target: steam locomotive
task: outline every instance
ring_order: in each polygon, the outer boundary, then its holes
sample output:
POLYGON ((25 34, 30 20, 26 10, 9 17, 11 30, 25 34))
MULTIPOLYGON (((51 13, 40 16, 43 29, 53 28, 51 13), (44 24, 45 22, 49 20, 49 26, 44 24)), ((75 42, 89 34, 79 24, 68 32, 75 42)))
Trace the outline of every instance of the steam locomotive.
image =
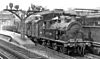
MULTIPOLYGON (((51 26, 58 21, 61 21, 59 20, 43 20, 42 16, 35 16, 34 20, 30 21, 29 20, 26 24, 26 34, 36 45, 39 44, 52 49, 59 52, 70 55, 74 53, 78 54, 82 56, 88 52, 92 52, 93 51, 92 48, 93 48, 92 45, 92 41, 88 39, 90 39, 90 37, 86 38, 85 39, 84 32, 81 32, 81 31, 77 33, 76 37, 72 39, 71 38, 67 38, 66 35, 66 31, 67 33, 66 29, 57 29, 59 28, 53 29, 49 27, 51 26), (81 37, 79 37, 79 34, 81 34, 81 37)), ((59 26, 59 25, 60 24, 56 25, 59 26)))

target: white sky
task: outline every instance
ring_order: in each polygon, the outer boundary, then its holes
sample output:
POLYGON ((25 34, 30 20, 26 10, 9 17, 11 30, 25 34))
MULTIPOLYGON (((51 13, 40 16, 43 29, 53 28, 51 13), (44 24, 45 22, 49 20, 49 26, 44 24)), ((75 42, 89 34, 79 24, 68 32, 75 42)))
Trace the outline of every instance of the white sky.
POLYGON ((49 9, 60 8, 67 10, 69 8, 92 8, 90 9, 96 8, 100 8, 100 0, 0 0, 0 10, 2 10, 6 8, 6 5, 9 5, 10 1, 12 3, 14 3, 14 5, 20 5, 20 9, 22 9, 27 10, 28 8, 31 4, 40 5, 49 9))

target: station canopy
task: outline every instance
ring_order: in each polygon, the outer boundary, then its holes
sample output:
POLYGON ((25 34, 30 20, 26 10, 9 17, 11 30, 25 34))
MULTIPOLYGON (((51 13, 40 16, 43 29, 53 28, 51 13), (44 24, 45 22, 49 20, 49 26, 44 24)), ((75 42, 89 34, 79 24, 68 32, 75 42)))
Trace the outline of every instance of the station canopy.
POLYGON ((81 16, 86 16, 88 18, 93 18, 96 17, 94 18, 98 17, 96 18, 100 17, 100 10, 98 9, 83 9, 77 8, 73 10, 76 11, 77 14, 81 16))

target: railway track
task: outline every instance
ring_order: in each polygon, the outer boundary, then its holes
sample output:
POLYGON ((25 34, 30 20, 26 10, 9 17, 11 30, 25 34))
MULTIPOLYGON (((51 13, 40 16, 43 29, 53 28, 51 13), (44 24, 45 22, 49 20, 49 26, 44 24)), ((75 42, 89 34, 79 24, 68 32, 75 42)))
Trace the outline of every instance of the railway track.
POLYGON ((78 56, 74 58, 78 59, 100 59, 100 56, 99 56, 92 54, 89 53, 89 54, 84 55, 84 57, 80 57, 78 56))
POLYGON ((92 54, 88 54, 83 57, 85 57, 89 59, 100 59, 100 56, 99 56, 92 54))
POLYGON ((17 57, 12 54, 8 51, 4 50, 4 48, 0 47, 0 53, 1 59, 19 59, 17 57), (3 56, 3 57, 2 58, 2 56, 3 56))
POLYGON ((29 59, 29 57, 25 56, 25 55, 18 52, 2 44, 0 44, 0 54, 3 55, 8 59, 29 59))
POLYGON ((48 48, 40 45, 35 46, 33 45, 24 45, 24 47, 25 47, 29 50, 35 53, 37 53, 41 55, 45 56, 49 59, 70 59, 68 58, 73 59, 74 59, 76 58, 66 55, 65 55, 61 53, 48 48))
MULTIPOLYGON (((78 56, 76 57, 72 57, 74 56, 69 57, 69 59, 100 59, 100 56, 99 56, 92 54, 87 54, 82 57, 78 56)), ((62 55, 63 55, 63 58, 68 58, 68 56, 63 54, 62 55)), ((62 57, 61 55, 59 55, 57 56, 61 56, 62 57)))
MULTIPOLYGON (((38 47, 34 47, 32 49, 29 49, 26 47, 27 49, 23 49, 23 48, 13 45, 9 43, 5 43, 5 41, 0 40, 0 48, 2 48, 3 46, 1 46, 3 44, 3 45, 8 45, 6 46, 6 49, 8 49, 8 47, 7 46, 9 46, 9 48, 12 48, 12 50, 13 50, 20 53, 20 54, 23 54, 24 56, 27 56, 24 59, 26 58, 26 59, 29 59, 30 58, 31 59, 31 58, 36 58, 39 59, 39 58, 44 58, 45 59, 44 57, 38 55, 40 55, 34 54, 32 53, 32 51, 36 52, 36 50, 39 51, 39 52, 36 53, 42 54, 42 53, 40 53, 40 51, 42 49, 43 51, 42 51, 43 53, 46 52, 48 56, 47 57, 49 57, 48 59, 100 59, 100 56, 94 55, 93 54, 87 54, 87 55, 85 55, 84 57, 73 57, 73 56, 69 56, 61 53, 62 53, 55 51, 45 47, 42 48, 39 45, 38 47), (55 58, 52 58, 53 55, 56 55, 56 57, 55 58), (49 54, 49 52, 54 53, 54 54, 49 54), (52 55, 52 56, 50 57, 50 55, 52 55), (28 51, 28 50, 30 50, 28 51), (33 55, 35 55, 33 56, 33 55), (39 49, 40 49, 40 50, 39 49), (58 58, 59 57, 59 58, 58 58)), ((11 59, 12 56, 12 59, 19 59, 19 58, 16 58, 16 56, 14 56, 15 54, 12 53, 12 54, 9 54, 10 52, 7 51, 6 53, 2 53, 2 52, 4 49, 0 49, 1 51, 0 52, 1 54, 5 55, 6 54, 8 55, 6 57, 9 57, 9 55, 10 55, 10 59, 11 59), (7 53, 8 53, 8 54, 7 53)), ((46 54, 45 55, 46 56, 46 54)), ((32 45, 33 46, 33 45, 32 45)))
MULTIPOLYGON (((63 53, 58 52, 45 47, 43 47, 42 48, 40 46, 36 46, 35 47, 32 45, 32 49, 29 49, 26 47, 26 48, 24 47, 25 49, 27 48, 27 50, 35 52, 38 51, 37 53, 42 54, 40 50, 42 50, 43 53, 44 53, 44 50, 47 53, 48 56, 47 55, 48 59, 53 59, 52 57, 51 58, 49 52, 54 53, 53 55, 59 56, 60 58, 54 58, 54 59, 61 59, 62 58, 62 59, 100 59, 100 57, 96 55, 93 55, 93 54, 87 54, 87 55, 85 55, 84 57, 72 57, 72 56, 69 56, 61 53, 63 53), (40 53, 39 52, 40 52, 40 53)), ((17 49, 15 49, 16 47, 15 48, 13 47, 14 50, 19 51, 20 53, 28 55, 28 57, 30 57, 33 58, 34 57, 36 58, 36 56, 32 56, 33 54, 30 53, 30 52, 28 52, 26 53, 25 51, 26 51, 26 50, 23 50, 23 52, 19 50, 22 50, 22 49, 19 48, 18 46, 17 49), (23 53, 24 51, 25 53, 23 53), (29 53, 27 54, 27 53, 29 53)), ((27 45, 29 47, 29 45, 27 45)), ((11 45, 10 47, 12 47, 11 45)), ((46 56, 46 54, 44 56, 46 56)), ((40 58, 41 58, 41 57, 40 58)))
POLYGON ((100 59, 100 56, 99 56, 92 54, 87 54, 83 57, 76 56, 78 57, 74 56, 76 57, 72 56, 66 55, 62 53, 55 51, 46 47, 39 45, 35 46, 31 46, 31 47, 30 49, 29 45, 28 45, 25 47, 34 52, 35 52, 37 51, 35 50, 40 51, 36 53, 41 53, 42 55, 41 51, 44 53, 46 53, 48 57, 48 59, 51 59, 51 57, 54 57, 52 56, 57 55, 53 58, 52 59, 100 59), (51 55, 51 53, 52 53, 52 54, 51 55), (56 56, 57 56, 57 57, 56 58, 56 56), (60 58, 58 58, 58 57, 59 57, 60 58))
POLYGON ((37 54, 31 52, 18 46, 12 44, 2 40, 0 40, 0 48, 4 48, 2 49, 7 51, 16 57, 18 58, 11 58, 14 59, 33 59, 31 58, 35 59, 33 58, 38 59, 43 59, 41 58, 46 59, 48 59, 44 57, 37 54))

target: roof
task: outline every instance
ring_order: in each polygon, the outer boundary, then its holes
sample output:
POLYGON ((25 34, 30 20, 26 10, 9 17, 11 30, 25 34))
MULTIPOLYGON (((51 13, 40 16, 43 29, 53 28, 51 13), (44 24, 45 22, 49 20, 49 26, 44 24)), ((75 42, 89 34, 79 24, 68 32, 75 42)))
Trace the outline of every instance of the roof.
POLYGON ((64 12, 65 11, 53 10, 51 11, 44 11, 36 13, 38 15, 43 15, 54 14, 60 14, 64 12))
POLYGON ((97 18, 100 17, 100 15, 90 15, 85 17, 90 18, 95 18, 93 17, 97 18))
POLYGON ((75 11, 74 13, 67 12, 62 10, 53 10, 51 11, 44 11, 36 13, 36 15, 40 15, 43 16, 43 20, 51 20, 53 18, 58 16, 59 18, 60 15, 71 16, 76 16, 76 15, 75 11))
POLYGON ((100 11, 99 9, 89 9, 77 8, 73 9, 76 10, 82 10, 87 11, 85 10, 92 11, 100 11))
POLYGON ((11 13, 7 11, 1 11, 0 14, 0 19, 12 19, 16 17, 11 13))
POLYGON ((51 12, 61 14, 65 12, 61 10, 54 10, 51 12))
POLYGON ((76 12, 72 10, 73 11, 66 11, 65 10, 64 15, 71 16, 77 16, 77 13, 76 12))
POLYGON ((38 15, 43 15, 53 13, 50 11, 41 11, 43 12, 34 13, 38 15))
POLYGON ((59 13, 56 12, 56 13, 52 11, 41 11, 43 12, 39 12, 35 14, 43 16, 43 20, 49 20, 57 16, 58 16, 59 13))
POLYGON ((35 17, 43 17, 40 15, 31 15, 30 18, 29 16, 25 22, 26 23, 30 22, 31 21, 35 20, 35 17))

